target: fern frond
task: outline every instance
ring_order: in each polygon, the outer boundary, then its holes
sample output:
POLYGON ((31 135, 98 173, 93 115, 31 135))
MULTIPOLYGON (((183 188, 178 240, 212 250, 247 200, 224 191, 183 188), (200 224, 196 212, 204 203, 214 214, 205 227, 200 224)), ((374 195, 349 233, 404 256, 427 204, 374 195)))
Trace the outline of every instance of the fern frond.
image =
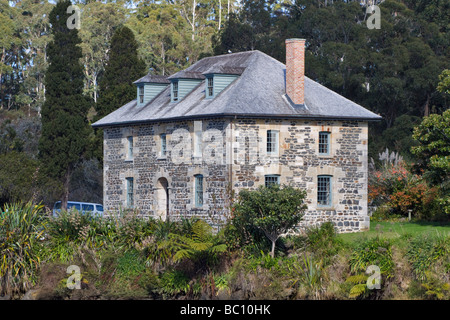
POLYGON ((367 287, 366 284, 358 284, 354 286, 350 289, 349 298, 356 298, 360 296, 366 292, 367 291, 367 287))
POLYGON ((346 280, 347 283, 358 284, 365 284, 368 278, 366 275, 362 274, 356 274, 358 275, 353 275, 348 277, 346 280))

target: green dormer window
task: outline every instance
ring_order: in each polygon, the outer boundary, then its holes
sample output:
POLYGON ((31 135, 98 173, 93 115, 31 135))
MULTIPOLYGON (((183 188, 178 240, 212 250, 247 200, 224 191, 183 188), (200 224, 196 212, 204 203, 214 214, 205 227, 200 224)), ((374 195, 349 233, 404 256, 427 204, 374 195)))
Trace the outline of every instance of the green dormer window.
POLYGON ((232 83, 239 76, 235 74, 210 73, 205 73, 204 76, 206 77, 205 84, 205 99, 211 99, 216 97, 232 83))
POLYGON ((137 106, 142 107, 148 103, 152 100, 164 90, 170 83, 166 76, 162 76, 148 74, 133 83, 137 85, 137 106))
POLYGON ((207 84, 206 97, 210 98, 214 96, 214 79, 211 75, 210 77, 207 77, 207 84))

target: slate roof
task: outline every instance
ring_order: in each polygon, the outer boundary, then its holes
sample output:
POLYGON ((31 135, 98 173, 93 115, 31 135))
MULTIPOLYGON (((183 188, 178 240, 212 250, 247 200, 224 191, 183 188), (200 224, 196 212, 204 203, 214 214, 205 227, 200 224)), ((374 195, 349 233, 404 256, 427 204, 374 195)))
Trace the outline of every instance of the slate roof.
POLYGON ((153 75, 149 73, 145 76, 133 82, 134 84, 141 83, 157 83, 170 84, 170 80, 168 80, 166 76, 158 75, 153 75))
POLYGON ((137 107, 137 100, 131 101, 93 124, 94 127, 121 125, 159 121, 179 120, 212 117, 239 117, 325 119, 380 120, 381 117, 312 80, 305 76, 305 104, 301 106, 295 105, 285 95, 285 65, 260 51, 256 50, 204 58, 186 69, 168 77, 168 79, 188 77, 196 79, 204 79, 191 92, 178 102, 170 102, 170 85, 144 106, 137 107), (219 94, 212 99, 205 99, 205 79, 204 74, 219 72, 231 71, 241 75, 219 94))

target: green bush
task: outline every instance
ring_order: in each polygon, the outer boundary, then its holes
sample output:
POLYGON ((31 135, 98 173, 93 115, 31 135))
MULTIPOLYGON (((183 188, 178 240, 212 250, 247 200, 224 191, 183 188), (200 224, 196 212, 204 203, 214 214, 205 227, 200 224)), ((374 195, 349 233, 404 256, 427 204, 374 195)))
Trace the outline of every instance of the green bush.
POLYGON ((311 227, 306 230, 306 238, 307 245, 311 251, 315 253, 316 255, 326 259, 327 260, 338 252, 341 246, 341 242, 336 236, 336 231, 332 222, 325 222, 319 226, 311 227))
POLYGON ((303 203, 306 196, 306 191, 294 188, 290 186, 280 186, 277 184, 273 184, 267 187, 262 185, 256 190, 252 191, 246 190, 241 190, 238 200, 234 205, 232 209, 233 216, 232 221, 234 228, 234 235, 241 239, 241 245, 246 242, 262 239, 262 234, 271 241, 271 251, 272 258, 275 254, 275 245, 280 236, 294 229, 302 219, 306 205, 303 203))
MULTIPOLYGON (((411 264, 415 277, 420 280, 426 280, 426 273, 435 262, 446 259, 448 264, 450 248, 450 237, 441 236, 419 235, 412 239, 409 243, 406 254, 408 260, 411 264)), ((448 269, 448 266, 444 267, 448 269)))
POLYGON ((163 273, 160 279, 158 292, 165 297, 174 297, 181 294, 187 294, 191 291, 191 287, 189 283, 190 281, 189 277, 179 270, 172 269, 163 273))
POLYGON ((368 266, 375 265, 379 267, 381 274, 389 278, 391 277, 394 269, 394 263, 392 257, 391 243, 389 240, 378 237, 365 240, 358 243, 351 253, 349 263, 352 273, 357 274, 361 272, 366 272, 368 266))

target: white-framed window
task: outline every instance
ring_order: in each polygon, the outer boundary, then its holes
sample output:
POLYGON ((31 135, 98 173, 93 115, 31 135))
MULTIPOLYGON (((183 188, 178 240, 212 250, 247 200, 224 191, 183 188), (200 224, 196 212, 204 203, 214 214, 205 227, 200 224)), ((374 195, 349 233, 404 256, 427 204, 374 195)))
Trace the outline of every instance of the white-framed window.
POLYGON ((203 205, 203 175, 199 174, 194 176, 195 182, 194 191, 195 195, 195 207, 202 207, 203 205))
POLYGON ((167 137, 165 133, 164 133, 160 135, 160 143, 161 157, 166 157, 167 153, 167 137))
POLYGON ((277 130, 267 130, 267 139, 266 152, 269 154, 278 154, 279 136, 279 131, 277 130))
POLYGON ((126 177, 126 196, 127 194, 126 204, 128 208, 133 208, 134 206, 134 180, 132 177, 128 177, 127 179, 126 177))
POLYGON ((127 139, 127 158, 129 159, 133 159, 133 136, 128 136, 127 139))
POLYGON ((332 190, 331 186, 332 180, 332 176, 328 175, 319 175, 317 178, 317 200, 318 206, 328 207, 331 206, 332 202, 332 190))
POLYGON ((268 187, 273 184, 280 184, 280 176, 278 175, 265 175, 265 186, 268 187))
POLYGON ((179 94, 179 90, 178 81, 173 81, 172 84, 172 101, 178 101, 179 94))
POLYGON ((318 147, 319 155, 329 155, 330 153, 330 139, 331 135, 330 132, 321 131, 320 133, 319 131, 319 142, 318 147))
POLYGON ((210 98, 214 96, 214 80, 212 76, 208 77, 207 78, 207 85, 206 96, 210 98))
POLYGON ((144 101, 144 85, 143 87, 142 85, 138 87, 139 93, 139 102, 141 105, 144 101))

